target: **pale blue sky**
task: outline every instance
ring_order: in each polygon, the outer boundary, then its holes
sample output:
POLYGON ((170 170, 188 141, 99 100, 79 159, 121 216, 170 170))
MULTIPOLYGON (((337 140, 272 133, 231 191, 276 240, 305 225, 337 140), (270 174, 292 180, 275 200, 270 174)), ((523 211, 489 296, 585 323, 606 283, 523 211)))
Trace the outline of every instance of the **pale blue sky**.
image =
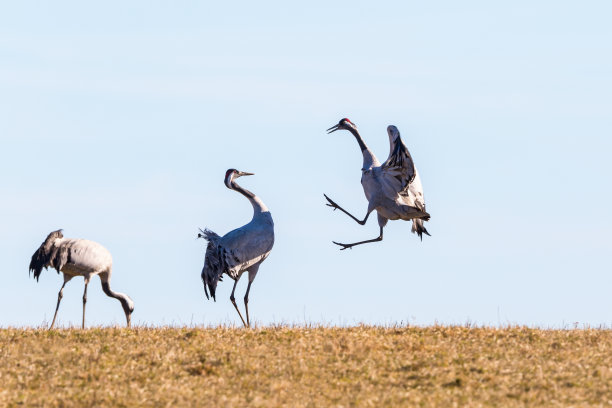
MULTIPOLYGON (((39 283, 28 277, 27 267, 32 254, 51 229, 64 228, 66 236, 88 238, 104 244, 114 256, 113 288, 132 296, 137 306, 132 320, 138 324, 211 324, 240 322, 229 300, 231 281, 220 282, 217 302, 206 301, 200 279, 205 242, 195 239, 198 227, 209 227, 221 235, 249 221, 252 208, 242 196, 225 188, 222 180, 227 167, 257 173, 239 181, 262 198, 271 210, 276 224, 276 245, 252 286, 250 307, 258 323, 441 323, 522 324, 558 327, 575 323, 612 325, 612 217, 609 209, 612 168, 612 5, 604 1, 331 2, 147 2, 4 2, 0 9, 0 171, 3 278, 0 288, 0 325, 38 325, 51 318, 62 279, 53 270, 43 272, 39 283), (364 215, 367 205, 360 183, 361 154, 349 132, 324 133, 345 115, 357 124, 367 143, 382 161, 388 154, 387 124, 397 125, 421 173, 431 220, 427 226, 432 235, 420 242, 405 221, 389 222, 383 242, 340 252, 330 241, 350 242, 375 237, 378 231, 375 216, 363 227, 324 205, 323 192, 353 213, 364 215)), ((89 289, 88 324, 125 324, 119 302, 104 296, 96 279, 89 289)), ((80 278, 67 284, 59 316, 60 324, 80 324, 83 283, 80 278)), ((242 299, 246 278, 236 291, 242 299)))

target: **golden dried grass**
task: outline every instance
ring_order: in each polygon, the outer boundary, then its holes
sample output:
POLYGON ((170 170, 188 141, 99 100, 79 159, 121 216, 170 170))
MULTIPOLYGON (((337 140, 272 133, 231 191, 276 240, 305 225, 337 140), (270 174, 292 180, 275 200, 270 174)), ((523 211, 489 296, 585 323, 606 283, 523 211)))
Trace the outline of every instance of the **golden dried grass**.
POLYGON ((108 328, 47 330, 29 329, 0 329, 0 406, 49 406, 53 407, 96 406, 132 407, 139 406, 249 407, 268 406, 306 407, 493 406, 612 406, 612 330, 544 330, 521 327, 496 328, 444 327, 382 327, 358 326, 349 328, 323 327, 263 327, 251 330, 224 327, 210 328, 108 328))

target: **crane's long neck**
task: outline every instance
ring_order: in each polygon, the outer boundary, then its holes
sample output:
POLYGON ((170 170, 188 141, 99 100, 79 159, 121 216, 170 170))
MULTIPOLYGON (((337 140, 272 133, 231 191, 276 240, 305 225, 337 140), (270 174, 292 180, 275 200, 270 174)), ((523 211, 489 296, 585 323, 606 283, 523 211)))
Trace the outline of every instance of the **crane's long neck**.
POLYGON ((110 286, 109 282, 102 282, 102 287, 104 292, 107 296, 112 297, 119 300, 123 305, 124 301, 127 305, 129 303, 128 301, 129 297, 126 294, 118 292, 114 292, 110 287, 110 286))
POLYGON ((232 179, 229 184, 229 188, 238 192, 245 196, 249 200, 253 207, 254 211, 254 216, 266 212, 270 212, 266 206, 261 199, 251 192, 247 190, 240 186, 232 179))
POLYGON ((357 141, 362 152, 363 158, 363 163, 362 170, 366 170, 374 166, 379 166, 380 164, 374 154, 367 146, 357 130, 357 129, 352 128, 347 129, 351 132, 357 141))
POLYGON ((130 327, 131 325, 131 315, 134 309, 134 305, 133 302, 129 296, 123 293, 118 292, 114 292, 111 288, 108 280, 102 280, 101 276, 101 284, 104 292, 107 296, 115 298, 120 301, 125 313, 127 322, 127 326, 130 327))

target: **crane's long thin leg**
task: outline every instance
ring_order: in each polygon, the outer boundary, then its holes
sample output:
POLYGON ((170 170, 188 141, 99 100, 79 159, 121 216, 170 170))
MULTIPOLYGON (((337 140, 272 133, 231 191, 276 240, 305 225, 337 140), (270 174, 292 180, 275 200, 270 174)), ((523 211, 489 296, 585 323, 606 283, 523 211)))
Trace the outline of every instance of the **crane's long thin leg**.
POLYGON ((85 280, 85 285, 83 297, 83 312, 82 325, 82 329, 86 328, 85 327, 85 313, 87 298, 87 292, 88 284, 89 282, 87 278, 85 280))
POLYGON ((259 268, 259 264, 254 264, 256 265, 251 266, 247 273, 249 273, 248 278, 249 280, 246 292, 244 297, 244 301, 247 318, 247 323, 248 327, 250 327, 250 323, 249 312, 248 308, 249 296, 251 285, 255 278, 257 274, 259 268))
POLYGON ((247 324, 242 316, 240 311, 239 310, 235 301, 234 293, 236 288, 237 282, 238 284, 238 279, 236 279, 234 284, 232 292, 230 298, 231 301, 238 313, 242 321, 244 326, 247 327, 247 324))
POLYGON ((382 241, 383 239, 383 227, 380 227, 380 233, 379 237, 372 239, 349 244, 338 243, 338 242, 333 241, 333 243, 337 245, 342 246, 341 250, 344 250, 348 248, 352 248, 354 246, 362 244, 375 242, 382 241))
POLYGON ((329 203, 325 205, 332 207, 335 211, 335 209, 339 209, 340 210, 346 214, 354 220, 361 225, 365 225, 366 222, 371 212, 372 211, 368 211, 363 220, 358 219, 347 211, 345 210, 337 204, 326 195, 324 194, 325 198, 327 199, 329 203))
POLYGON ((251 288, 252 280, 249 279, 249 280, 246 293, 244 298, 245 310, 246 308, 247 323, 248 327, 250 327, 250 323, 248 307, 248 303, 249 299, 248 299, 250 288, 251 288))
POLYGON ((63 297, 63 290, 66 284, 69 280, 64 279, 64 282, 58 294, 58 299, 56 308, 53 320, 51 325, 49 328, 50 331, 54 326, 58 312, 59 306, 61 301, 63 297))

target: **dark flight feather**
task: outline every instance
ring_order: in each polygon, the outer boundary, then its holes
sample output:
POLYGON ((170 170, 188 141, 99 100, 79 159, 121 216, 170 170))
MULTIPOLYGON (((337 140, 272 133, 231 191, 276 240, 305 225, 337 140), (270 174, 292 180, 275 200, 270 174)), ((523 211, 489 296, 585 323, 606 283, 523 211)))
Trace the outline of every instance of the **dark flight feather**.
POLYGON ((54 241, 59 238, 63 238, 62 229, 50 233, 45 240, 32 256, 29 268, 29 272, 34 274, 34 278, 38 281, 43 268, 47 268, 50 266, 54 267, 57 271, 59 273, 61 269, 68 261, 69 255, 65 249, 61 251, 56 247, 54 245, 54 241))

